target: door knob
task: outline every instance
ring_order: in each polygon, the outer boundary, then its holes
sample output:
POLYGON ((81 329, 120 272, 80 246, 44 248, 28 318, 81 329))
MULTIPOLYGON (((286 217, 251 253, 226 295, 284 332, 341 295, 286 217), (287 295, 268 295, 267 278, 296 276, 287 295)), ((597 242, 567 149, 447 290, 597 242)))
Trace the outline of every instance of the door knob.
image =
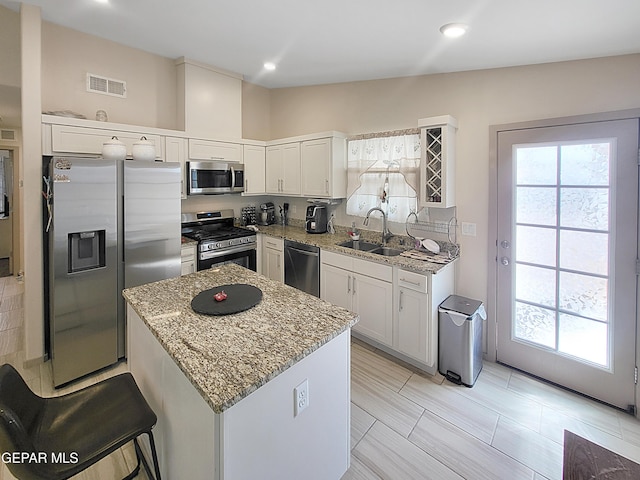
POLYGON ((502 257, 501 260, 500 259, 502 265, 507 266, 510 264, 510 261, 508 257, 502 257))
POLYGON ((510 244, 509 241, 505 240, 504 239, 501 243, 501 247, 505 249, 506 249, 510 248, 510 244))

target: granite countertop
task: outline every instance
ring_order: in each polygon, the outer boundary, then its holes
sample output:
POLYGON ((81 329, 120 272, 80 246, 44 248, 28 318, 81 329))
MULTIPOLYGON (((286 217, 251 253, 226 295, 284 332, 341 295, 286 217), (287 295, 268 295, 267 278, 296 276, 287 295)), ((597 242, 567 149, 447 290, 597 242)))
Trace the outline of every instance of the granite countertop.
MULTIPOLYGON (((424 260, 411 258, 400 255, 394 256, 384 256, 343 247, 337 244, 349 240, 345 227, 336 227, 336 234, 308 234, 304 228, 295 225, 285 226, 276 224, 267 226, 257 226, 259 232, 271 236, 316 246, 324 250, 350 255, 364 259, 394 266, 424 274, 435 274, 447 265, 447 263, 436 263, 424 260)), ((400 244, 400 240, 413 241, 408 237, 394 236, 388 244, 390 247, 402 250, 414 250, 411 246, 400 244)), ((361 239, 379 244, 381 240, 380 232, 361 231, 361 239)), ((443 252, 448 249, 452 249, 455 254, 449 263, 456 260, 459 254, 452 244, 448 244, 444 242, 438 242, 443 252)))
POLYGON ((356 323, 359 319, 356 314, 234 264, 228 264, 219 268, 207 270, 124 290, 123 295, 128 302, 197 390, 216 413, 221 413, 356 323), (257 286, 264 293, 261 302, 249 310, 232 315, 212 316, 194 313, 190 304, 193 297, 204 290, 226 284, 247 284, 257 286))
POLYGON ((181 236, 181 246, 194 246, 198 244, 198 241, 187 237, 181 236))

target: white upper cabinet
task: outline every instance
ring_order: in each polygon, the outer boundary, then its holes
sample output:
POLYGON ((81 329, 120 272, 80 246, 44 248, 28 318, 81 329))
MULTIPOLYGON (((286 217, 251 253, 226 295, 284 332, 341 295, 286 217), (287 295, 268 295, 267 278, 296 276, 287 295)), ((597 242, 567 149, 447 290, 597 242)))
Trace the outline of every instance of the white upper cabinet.
POLYGON ((217 160, 243 163, 243 145, 238 143, 221 142, 215 141, 194 139, 190 137, 189 144, 188 158, 194 160, 217 160))
POLYGON ((155 134, 148 134, 143 131, 137 132, 84 127, 54 124, 49 131, 46 127, 43 136, 43 154, 68 154, 101 155, 104 142, 110 141, 114 135, 127 146, 127 157, 131 157, 133 144, 139 141, 143 136, 155 146, 156 160, 164 159, 163 137, 155 134))
POLYGON ((300 152, 300 142, 295 142, 278 145, 271 145, 266 148, 266 193, 284 195, 300 195, 301 191, 300 187, 301 177, 300 152))
POLYGON ((420 205, 428 207, 439 207, 446 208, 455 206, 455 149, 457 120, 449 115, 422 119, 418 121, 421 132, 420 192, 420 205))
POLYGON ((311 197, 318 198, 345 198, 347 180, 346 137, 338 132, 325 132, 322 133, 276 140, 267 143, 266 152, 266 178, 265 189, 267 194, 311 197))
POLYGON ((165 137, 166 162, 176 162, 180 163, 181 173, 181 199, 187 199, 186 184, 186 164, 187 138, 171 137, 165 137))
POLYGON ((329 198, 346 198, 346 183, 347 177, 346 166, 346 139, 337 137, 303 141, 301 145, 302 196, 329 198))
POLYGON ((259 194, 265 194, 265 182, 266 168, 265 147, 257 145, 244 145, 244 151, 243 153, 245 169, 244 168, 245 186, 244 195, 259 194))

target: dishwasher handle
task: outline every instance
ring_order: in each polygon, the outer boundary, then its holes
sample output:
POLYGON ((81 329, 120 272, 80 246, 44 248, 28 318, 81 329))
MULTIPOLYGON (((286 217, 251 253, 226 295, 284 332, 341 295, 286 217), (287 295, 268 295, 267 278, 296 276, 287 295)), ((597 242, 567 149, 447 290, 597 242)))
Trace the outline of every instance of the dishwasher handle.
POLYGON ((297 253, 308 256, 318 257, 319 256, 319 252, 311 252, 304 250, 299 249, 292 246, 286 246, 285 248, 288 250, 292 250, 296 252, 297 253))

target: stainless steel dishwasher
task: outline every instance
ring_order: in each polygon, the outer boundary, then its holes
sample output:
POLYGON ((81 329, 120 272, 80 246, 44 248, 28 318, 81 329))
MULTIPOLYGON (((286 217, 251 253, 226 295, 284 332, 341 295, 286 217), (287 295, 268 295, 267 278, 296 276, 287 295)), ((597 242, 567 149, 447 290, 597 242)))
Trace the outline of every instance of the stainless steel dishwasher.
POLYGON ((284 273, 285 283, 298 289, 317 297, 320 297, 320 249, 317 247, 288 240, 284 241, 284 273))

